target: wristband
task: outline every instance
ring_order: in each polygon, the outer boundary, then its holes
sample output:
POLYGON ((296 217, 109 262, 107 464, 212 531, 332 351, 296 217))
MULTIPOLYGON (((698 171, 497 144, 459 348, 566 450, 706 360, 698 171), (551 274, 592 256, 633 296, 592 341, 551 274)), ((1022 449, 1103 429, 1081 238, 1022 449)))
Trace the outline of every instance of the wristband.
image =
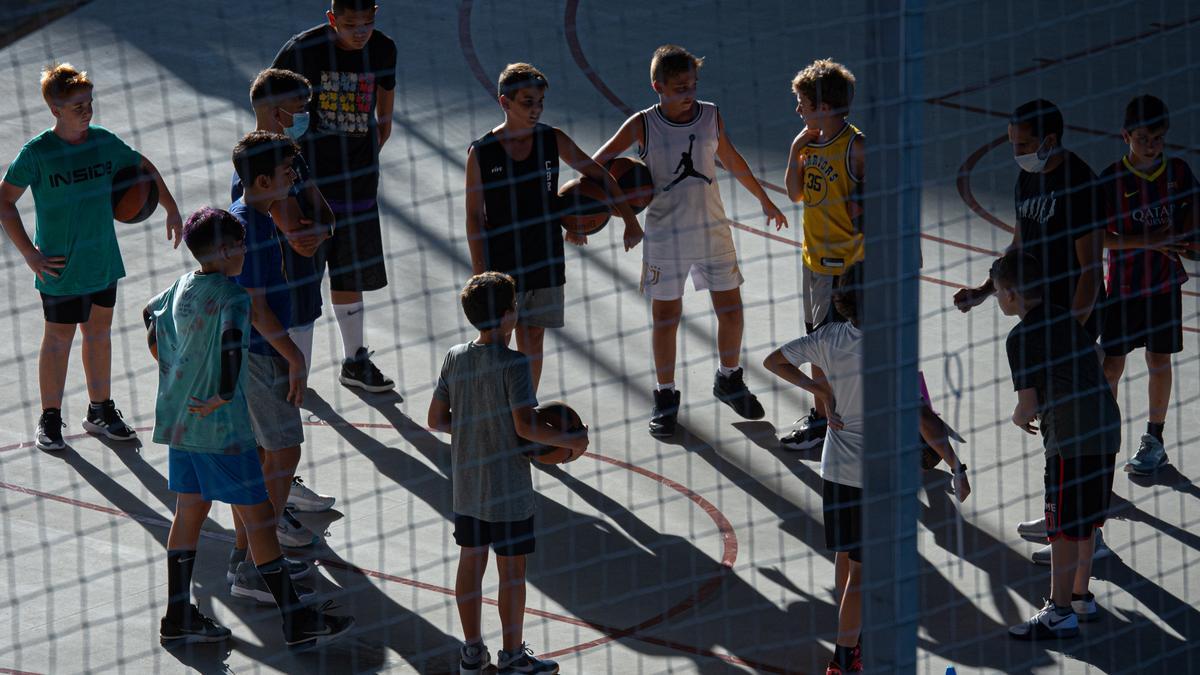
POLYGON ((958 468, 955 472, 956 475, 960 474, 965 476, 967 471, 967 465, 960 462, 958 468))

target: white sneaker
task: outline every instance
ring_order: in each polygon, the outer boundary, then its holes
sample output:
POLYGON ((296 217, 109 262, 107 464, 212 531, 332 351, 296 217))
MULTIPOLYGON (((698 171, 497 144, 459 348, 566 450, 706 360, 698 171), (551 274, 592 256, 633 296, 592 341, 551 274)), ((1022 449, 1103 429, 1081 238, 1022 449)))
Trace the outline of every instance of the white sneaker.
POLYGON ((1045 518, 1041 518, 1019 523, 1017 527, 1018 534, 1024 539, 1038 543, 1044 543, 1047 539, 1047 530, 1045 518))
MULTIPOLYGON (((1105 544, 1102 534, 1102 530, 1098 528, 1096 534, 1094 552, 1092 558, 1093 562, 1106 558, 1112 555, 1112 550, 1105 544)), ((1032 555, 1032 560, 1035 564, 1048 566, 1051 565, 1051 548, 1049 544, 1035 551, 1032 555)))
POLYGON ((477 644, 464 644, 460 649, 460 675, 476 675, 484 672, 491 664, 491 655, 485 644, 481 642, 477 644))
POLYGON ((296 519, 290 509, 286 509, 277 523, 277 536, 281 546, 292 548, 299 548, 311 546, 319 540, 318 536, 311 531, 296 519))
POLYGON ((292 483, 286 505, 290 508, 300 512, 319 512, 329 510, 334 504, 337 498, 330 496, 318 494, 306 485, 300 476, 295 476, 292 483))
POLYGON ((1054 640, 1075 637, 1079 634, 1078 618, 1073 610, 1063 615, 1051 600, 1046 600, 1045 605, 1042 609, 1027 621, 1009 628, 1010 637, 1020 640, 1054 640))

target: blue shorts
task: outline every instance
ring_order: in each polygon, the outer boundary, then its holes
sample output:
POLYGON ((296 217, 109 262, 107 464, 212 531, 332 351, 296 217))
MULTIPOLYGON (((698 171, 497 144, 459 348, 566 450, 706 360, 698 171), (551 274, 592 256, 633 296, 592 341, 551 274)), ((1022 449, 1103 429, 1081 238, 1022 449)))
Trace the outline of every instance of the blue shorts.
POLYGON ((250 449, 238 455, 214 454, 191 452, 170 448, 169 453, 169 488, 176 493, 187 494, 199 493, 206 501, 217 501, 235 505, 254 505, 268 500, 261 464, 256 449, 250 449))

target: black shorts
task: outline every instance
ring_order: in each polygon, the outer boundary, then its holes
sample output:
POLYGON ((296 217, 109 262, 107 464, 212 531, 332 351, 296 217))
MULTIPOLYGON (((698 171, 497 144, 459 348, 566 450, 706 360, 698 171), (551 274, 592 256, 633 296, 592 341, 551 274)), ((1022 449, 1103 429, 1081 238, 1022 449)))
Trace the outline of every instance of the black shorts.
POLYGON ((387 284, 386 268, 384 259, 379 212, 376 206, 367 210, 344 214, 337 214, 333 236, 322 244, 317 254, 318 269, 327 264, 331 291, 370 291, 384 288, 387 284))
POLYGON ((1101 343, 1107 356, 1124 356, 1138 348, 1145 348, 1147 352, 1161 354, 1175 354, 1183 350, 1182 293, 1180 287, 1174 287, 1173 291, 1144 297, 1113 298, 1108 304, 1103 315, 1104 325, 1101 343))
POLYGON ((823 479, 823 506, 826 547, 831 551, 848 553, 850 560, 862 563, 862 489, 829 481, 823 479))
POLYGON ((1045 516, 1049 541, 1053 541, 1060 536, 1073 541, 1087 540, 1094 529, 1103 525, 1110 505, 1116 460, 1116 454, 1102 455, 1084 455, 1065 459, 1060 455, 1046 459, 1045 478, 1045 516))
POLYGON ((533 516, 521 521, 499 522, 490 522, 455 513, 454 524, 454 540, 459 547, 480 547, 490 545, 498 556, 515 556, 532 554, 535 549, 534 520, 533 516))
POLYGON ((117 281, 110 286, 102 290, 80 295, 57 296, 41 293, 44 316, 46 321, 50 323, 67 324, 79 324, 86 323, 90 318, 91 309, 93 305, 108 308, 114 308, 116 300, 117 281))

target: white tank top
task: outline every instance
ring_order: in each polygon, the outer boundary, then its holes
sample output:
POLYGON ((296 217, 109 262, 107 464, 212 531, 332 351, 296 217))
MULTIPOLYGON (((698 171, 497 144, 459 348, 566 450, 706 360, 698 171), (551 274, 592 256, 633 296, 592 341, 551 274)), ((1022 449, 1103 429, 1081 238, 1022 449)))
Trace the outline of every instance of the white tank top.
POLYGON ((655 191, 654 199, 645 212, 643 254, 644 260, 707 260, 735 252, 732 234, 716 180, 716 153, 719 139, 717 105, 699 101, 697 115, 692 121, 681 124, 668 120, 657 104, 640 112, 646 133, 645 144, 639 154, 651 172, 655 191))

